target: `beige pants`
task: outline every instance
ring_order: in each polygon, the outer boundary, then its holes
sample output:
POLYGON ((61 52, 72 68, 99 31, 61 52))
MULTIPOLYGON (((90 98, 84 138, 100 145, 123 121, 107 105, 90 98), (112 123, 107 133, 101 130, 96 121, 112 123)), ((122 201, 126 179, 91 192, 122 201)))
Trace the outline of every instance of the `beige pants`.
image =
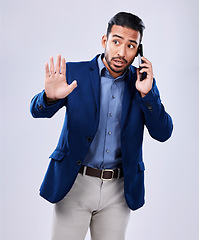
POLYGON ((130 210, 128 207, 124 198, 124 183, 123 178, 108 181, 99 179, 100 178, 83 175, 79 173, 73 187, 63 200, 55 204, 53 217, 52 240, 84 240, 89 227, 90 227, 90 231, 92 240, 124 240, 126 228, 130 217, 130 210))

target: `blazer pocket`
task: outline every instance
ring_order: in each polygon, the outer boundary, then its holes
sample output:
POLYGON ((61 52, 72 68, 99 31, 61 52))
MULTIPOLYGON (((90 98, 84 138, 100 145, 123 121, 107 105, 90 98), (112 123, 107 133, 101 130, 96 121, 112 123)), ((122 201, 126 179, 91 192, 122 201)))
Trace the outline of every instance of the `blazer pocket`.
POLYGON ((64 158, 65 154, 65 153, 59 150, 55 149, 54 152, 48 157, 55 160, 60 161, 64 158))
POLYGON ((138 162, 138 172, 143 172, 145 170, 145 166, 143 161, 139 161, 141 162, 138 162))

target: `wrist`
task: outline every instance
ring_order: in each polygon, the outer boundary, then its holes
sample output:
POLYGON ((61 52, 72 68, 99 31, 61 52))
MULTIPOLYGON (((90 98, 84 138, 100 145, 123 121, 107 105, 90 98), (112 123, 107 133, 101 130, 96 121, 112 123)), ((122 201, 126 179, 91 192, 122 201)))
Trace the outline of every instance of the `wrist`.
POLYGON ((54 99, 47 97, 46 92, 44 92, 44 96, 46 103, 52 104, 53 103, 57 101, 58 101, 58 99, 54 99))

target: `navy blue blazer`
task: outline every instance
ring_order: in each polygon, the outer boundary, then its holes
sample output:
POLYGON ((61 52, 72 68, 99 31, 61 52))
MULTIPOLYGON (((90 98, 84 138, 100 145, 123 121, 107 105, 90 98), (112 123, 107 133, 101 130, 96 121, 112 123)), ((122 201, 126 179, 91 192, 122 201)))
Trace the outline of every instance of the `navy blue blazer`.
MULTIPOLYGON (((74 80, 77 80, 78 86, 70 95, 52 105, 47 105, 45 101, 44 91, 36 95, 31 102, 31 113, 34 118, 51 118, 62 106, 66 107, 65 119, 60 137, 56 148, 50 156, 51 160, 40 189, 40 195, 52 203, 59 202, 69 192, 77 176, 79 170, 87 153, 98 128, 100 103, 100 82, 99 71, 97 61, 98 55, 91 61, 72 63, 73 62, 66 63, 66 78, 69 84, 74 80)), ((142 156, 142 147, 144 126, 146 126, 151 137, 161 142, 166 141, 171 135, 173 126, 171 117, 166 112, 161 102, 158 90, 154 78, 152 90, 142 99, 139 93, 134 86, 137 78, 135 67, 130 66, 129 76, 125 83, 124 95, 122 105, 121 130, 121 142, 122 164, 124 175, 124 190, 126 201, 130 209, 135 210, 144 205, 144 172, 145 168, 142 156)))

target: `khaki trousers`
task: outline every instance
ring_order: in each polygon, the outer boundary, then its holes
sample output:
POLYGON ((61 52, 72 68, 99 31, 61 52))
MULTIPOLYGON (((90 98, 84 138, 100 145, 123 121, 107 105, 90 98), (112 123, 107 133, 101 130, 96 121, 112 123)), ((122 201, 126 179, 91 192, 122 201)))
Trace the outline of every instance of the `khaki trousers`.
POLYGON ((130 217, 130 210, 127 205, 124 196, 124 182, 123 178, 110 180, 110 181, 100 179, 96 177, 92 177, 85 175, 79 173, 73 186, 64 199, 55 204, 53 217, 52 240, 84 240, 89 227, 90 227, 91 239, 94 240, 124 240, 126 228, 130 217))

